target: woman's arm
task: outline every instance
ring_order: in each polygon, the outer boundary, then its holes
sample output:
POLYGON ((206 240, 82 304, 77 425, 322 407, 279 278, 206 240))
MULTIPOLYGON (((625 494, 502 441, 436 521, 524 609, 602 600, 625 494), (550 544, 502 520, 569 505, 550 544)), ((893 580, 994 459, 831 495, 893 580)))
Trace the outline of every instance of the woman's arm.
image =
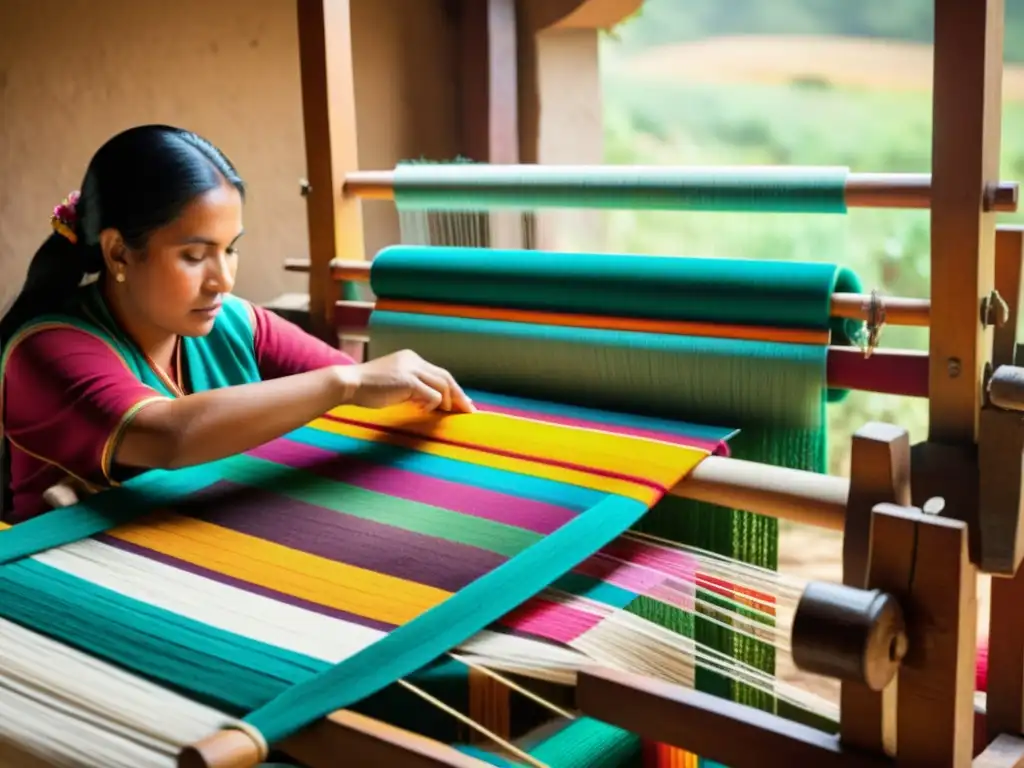
POLYGON ((411 400, 425 407, 467 412, 474 408, 450 375, 407 351, 361 365, 335 365, 270 381, 168 399, 138 381, 108 345, 91 335, 70 327, 43 331, 28 337, 11 350, 3 381, 4 425, 7 437, 22 451, 62 470, 64 474, 102 487, 111 481, 113 464, 143 469, 181 467, 229 456, 252 448, 304 425, 337 405, 349 403, 375 408, 411 400))
POLYGON ((299 428, 338 405, 349 404, 378 408, 412 401, 427 411, 437 409, 466 412, 475 410, 471 402, 448 372, 434 366, 410 351, 403 351, 361 365, 336 365, 268 381, 193 394, 180 398, 147 402, 130 420, 114 449, 114 461, 121 465, 146 468, 178 468, 208 462, 243 452, 299 428))
POLYGON ((340 365, 268 381, 187 395, 181 398, 152 401, 142 406, 127 424, 113 454, 114 462, 123 466, 169 469, 203 463, 243 452, 298 428, 352 398, 352 384, 340 373, 340 365))

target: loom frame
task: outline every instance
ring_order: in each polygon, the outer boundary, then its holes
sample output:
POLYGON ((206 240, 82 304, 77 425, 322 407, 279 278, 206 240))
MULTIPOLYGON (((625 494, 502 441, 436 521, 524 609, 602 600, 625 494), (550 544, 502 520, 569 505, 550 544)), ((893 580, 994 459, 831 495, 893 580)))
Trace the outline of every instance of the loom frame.
MULTIPOLYGON (((1024 623, 1016 609, 1024 595, 1020 515, 1021 395, 1010 382, 1001 399, 987 394, 997 366, 1013 367, 1017 343, 1012 322, 993 322, 989 312, 994 289, 1007 301, 1010 319, 1017 315, 1024 231, 996 226, 995 211, 1016 205, 1016 186, 997 184, 1004 0, 936 0, 933 168, 926 195, 921 177, 906 181, 901 192, 877 177, 861 178, 855 192, 866 205, 889 206, 900 200, 931 209, 933 283, 930 300, 909 300, 907 316, 930 325, 929 376, 930 430, 928 442, 912 447, 905 429, 869 423, 855 437, 850 481, 712 458, 676 491, 684 496, 844 530, 844 584, 887 591, 910 609, 910 652, 896 682, 877 692, 854 680, 843 680, 841 733, 837 739, 744 706, 666 684, 598 669, 581 673, 577 688, 578 707, 586 714, 741 768, 746 765, 886 766, 919 764, 1003 768, 1024 762, 1024 623), (1003 578, 994 578, 992 610, 992 681, 986 713, 974 712, 973 659, 976 578, 987 566, 1003 578), (977 531, 1013 542, 1009 552, 994 553, 977 531), (943 496, 949 515, 925 514, 926 500, 943 496), (889 759, 897 729, 899 754, 889 759)), ((311 317, 316 333, 332 339, 337 279, 352 280, 352 271, 334 260, 366 253, 359 195, 343 193, 360 168, 348 0, 297 0, 308 179, 306 189, 311 258, 308 267, 293 263, 293 271, 308 271, 311 317)), ((485 764, 450 747, 352 712, 338 711, 273 747, 313 767, 336 765, 339 753, 355 764, 480 767, 485 764)), ((501 62, 515 36, 515 0, 480 0, 492 65, 487 86, 487 156, 493 162, 516 162, 508 139, 517 114, 501 103, 516 83, 515 68, 501 62)), ((258 746, 244 732, 225 731, 183 752, 179 766, 253 766, 262 758, 258 746)), ((562 3, 569 15, 589 4, 583 0, 562 3)), ((846 304, 852 313, 861 297, 846 304)))
MULTIPOLYGON (((1024 620, 1014 616, 1024 594, 1024 576, 1020 570, 1021 446, 1018 392, 1011 391, 1001 400, 987 394, 994 367, 1014 365, 1024 234, 1019 227, 996 227, 995 201, 1008 193, 998 181, 1004 0, 935 0, 933 151, 931 178, 918 177, 894 192, 893 180, 867 176, 853 191, 852 204, 930 208, 932 283, 930 299, 912 299, 900 307, 906 324, 929 325, 929 440, 911 448, 904 431, 870 424, 855 437, 851 480, 806 478, 799 489, 773 490, 757 468, 734 473, 709 461, 705 479, 695 472, 686 495, 844 530, 844 583, 865 586, 907 577, 916 563, 890 541, 925 536, 937 540, 927 562, 947 562, 934 576, 956 592, 951 600, 931 586, 927 595, 914 595, 917 605, 928 604, 951 622, 940 633, 918 624, 910 636, 923 632, 945 652, 907 663, 895 685, 880 695, 843 683, 841 738, 836 744, 799 731, 786 721, 691 691, 596 671, 580 678, 579 694, 584 711, 624 725, 624 714, 644 712, 630 721, 639 729, 656 718, 658 737, 710 756, 721 743, 754 745, 753 754, 782 754, 790 761, 813 754, 817 765, 972 764, 972 754, 987 746, 973 764, 990 768, 1023 764, 1024 756, 1024 620), (1001 515, 988 514, 987 526, 1010 534, 1013 546, 992 591, 991 665, 1001 673, 991 676, 986 712, 975 712, 971 663, 975 638, 975 579, 984 560, 976 538, 995 496, 1003 500, 1001 515), (948 518, 920 512, 935 495, 945 499, 948 518), (883 758, 897 720, 901 724, 898 759, 883 758), (990 315, 996 289, 1009 306, 1002 324, 990 315), (929 706, 926 722, 907 705, 923 695, 929 706), (844 755, 838 744, 852 745, 867 751, 844 755), (627 695, 635 706, 612 706, 627 695), (953 493, 954 483, 968 488, 953 493)), ((309 261, 290 260, 287 270, 308 273, 313 323, 329 327, 334 312, 328 297, 340 281, 365 280, 367 265, 346 260, 364 256, 360 226, 354 225, 309 261)), ((328 149, 339 209, 355 225, 359 198, 389 199, 388 172, 363 171, 357 164, 333 157, 328 149)), ((752 764, 747 751, 727 757, 730 765, 752 764)), ((849 297, 845 311, 856 314, 858 299, 849 297)), ((304 67, 304 103, 311 98, 304 67)), ((316 14, 311 1, 301 13, 316 14)), ((350 109, 343 97, 336 108, 350 109)))

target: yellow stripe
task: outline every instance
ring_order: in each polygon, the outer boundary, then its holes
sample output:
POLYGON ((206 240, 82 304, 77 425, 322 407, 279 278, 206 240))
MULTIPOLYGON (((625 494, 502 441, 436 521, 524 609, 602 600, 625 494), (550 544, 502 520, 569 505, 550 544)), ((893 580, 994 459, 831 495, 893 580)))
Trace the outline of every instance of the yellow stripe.
MULTIPOLYGON (((378 410, 346 406, 329 412, 334 417, 352 419, 386 431, 398 429, 428 438, 432 437, 478 447, 483 450, 467 449, 454 457, 477 464, 512 469, 516 471, 625 495, 643 500, 651 498, 644 484, 536 462, 567 461, 577 466, 606 472, 627 474, 665 488, 671 488, 710 453, 706 449, 684 446, 607 432, 565 426, 489 413, 461 414, 423 414, 410 405, 378 410), (491 454, 487 450, 509 451, 525 458, 519 459, 491 454), (609 483, 620 489, 629 488, 633 491, 611 490, 609 483)), ((405 443, 418 451, 450 456, 440 448, 459 449, 455 446, 417 441, 413 438, 405 443)), ((349 427, 321 418, 311 424, 318 429, 327 429, 327 424, 349 427)))
POLYGON ((2 531, 11 528, 11 526, 2 522, 0 522, 0 531, 2 531))
MULTIPOLYGON (((591 474, 582 471, 487 453, 471 449, 439 443, 425 442, 414 437, 404 436, 324 419, 313 421, 309 426, 318 430, 366 441, 386 442, 423 453, 468 463, 555 481, 627 497, 648 505, 654 504, 662 495, 660 491, 631 481, 591 474)), ((686 464, 680 465, 676 474, 680 480, 708 454, 698 449, 693 449, 688 455, 686 464)))
POLYGON ((328 607, 396 625, 402 625, 450 597, 450 592, 312 555, 202 521, 173 514, 160 514, 114 529, 108 534, 113 537, 243 581, 328 607))

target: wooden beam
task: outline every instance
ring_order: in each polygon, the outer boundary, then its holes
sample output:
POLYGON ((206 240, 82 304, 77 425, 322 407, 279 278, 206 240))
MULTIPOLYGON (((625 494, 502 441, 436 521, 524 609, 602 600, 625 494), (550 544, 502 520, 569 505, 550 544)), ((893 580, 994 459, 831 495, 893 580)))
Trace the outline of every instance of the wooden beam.
POLYGON ((899 672, 896 727, 899 765, 960 767, 970 765, 974 743, 974 669, 977 610, 977 571, 968 557, 967 525, 962 522, 891 505, 880 505, 875 509, 873 535, 872 576, 878 580, 877 586, 895 597, 908 616, 908 651, 899 672), (890 553, 912 553, 910 575, 903 570, 875 577, 875 558, 897 561, 890 553))
MULTIPOLYGON (((473 161, 494 164, 517 164, 520 160, 519 133, 519 78, 518 74, 519 50, 517 9, 515 0, 462 0, 461 35, 461 152, 473 161)), ((495 211, 487 215, 487 245, 496 248, 519 248, 523 246, 523 216, 516 211, 495 211)))
POLYGON ((337 290, 331 278, 331 260, 340 256, 348 259, 365 257, 360 201, 353 196, 341 195, 345 174, 359 169, 355 95, 355 79, 352 44, 352 24, 349 0, 297 0, 302 97, 308 186, 306 190, 310 261, 309 288, 311 322, 314 333, 333 345, 338 342, 333 326, 333 313, 337 290))
POLYGON ((577 705, 584 714, 628 730, 650 740, 684 749, 732 768, 792 768, 797 765, 818 768, 880 768, 893 765, 887 758, 844 748, 835 736, 750 707, 676 685, 617 670, 584 669, 577 676, 577 705))
MULTIPOLYGON (((875 506, 884 503, 906 506, 911 502, 909 434, 905 430, 888 424, 870 423, 861 428, 854 436, 852 446, 850 493, 848 499, 843 541, 843 583, 848 587, 888 589, 892 581, 905 580, 913 570, 913 547, 902 548, 892 542, 879 542, 874 528, 875 506)), ((861 682, 846 680, 840 684, 840 739, 847 746, 893 756, 896 750, 896 684, 879 691, 872 690, 861 682)))
POLYGON ((639 11, 643 4, 643 0, 522 0, 523 13, 532 32, 536 33, 549 29, 610 29, 639 11))
POLYGON ((995 214, 983 212, 984 203, 999 175, 1004 0, 935 0, 935 19, 931 234, 932 328, 930 336, 929 440, 964 445, 975 442, 982 399, 982 378, 991 339, 981 322, 981 303, 993 291, 995 214))
POLYGON ((462 152, 474 161, 496 164, 515 164, 519 162, 518 101, 518 54, 516 0, 462 0, 461 41, 461 108, 462 152))

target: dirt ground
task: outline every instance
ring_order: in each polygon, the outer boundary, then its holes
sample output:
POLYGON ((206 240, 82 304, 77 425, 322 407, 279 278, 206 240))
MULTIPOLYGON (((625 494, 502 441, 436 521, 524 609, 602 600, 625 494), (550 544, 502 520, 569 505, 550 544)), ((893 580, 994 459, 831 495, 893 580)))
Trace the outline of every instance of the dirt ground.
MULTIPOLYGON (((780 550, 779 559, 780 571, 803 580, 841 581, 841 534, 816 527, 796 525, 787 525, 780 530, 780 550)), ((780 654, 777 667, 777 675, 780 679, 797 685, 827 699, 838 703, 838 682, 807 674, 795 669, 788 655, 780 654)), ((979 635, 987 634, 988 614, 989 580, 979 579, 978 593, 979 621, 978 627, 979 635)))
MULTIPOLYGON (((871 39, 819 36, 759 36, 722 37, 652 48, 634 56, 626 63, 627 71, 646 80, 744 84, 763 83, 769 84, 786 83, 796 80, 819 80, 841 86, 891 90, 927 91, 931 89, 933 58, 931 45, 871 39)), ((1009 65, 1004 70, 1004 97, 1013 100, 1024 100, 1024 67, 1009 65)))

